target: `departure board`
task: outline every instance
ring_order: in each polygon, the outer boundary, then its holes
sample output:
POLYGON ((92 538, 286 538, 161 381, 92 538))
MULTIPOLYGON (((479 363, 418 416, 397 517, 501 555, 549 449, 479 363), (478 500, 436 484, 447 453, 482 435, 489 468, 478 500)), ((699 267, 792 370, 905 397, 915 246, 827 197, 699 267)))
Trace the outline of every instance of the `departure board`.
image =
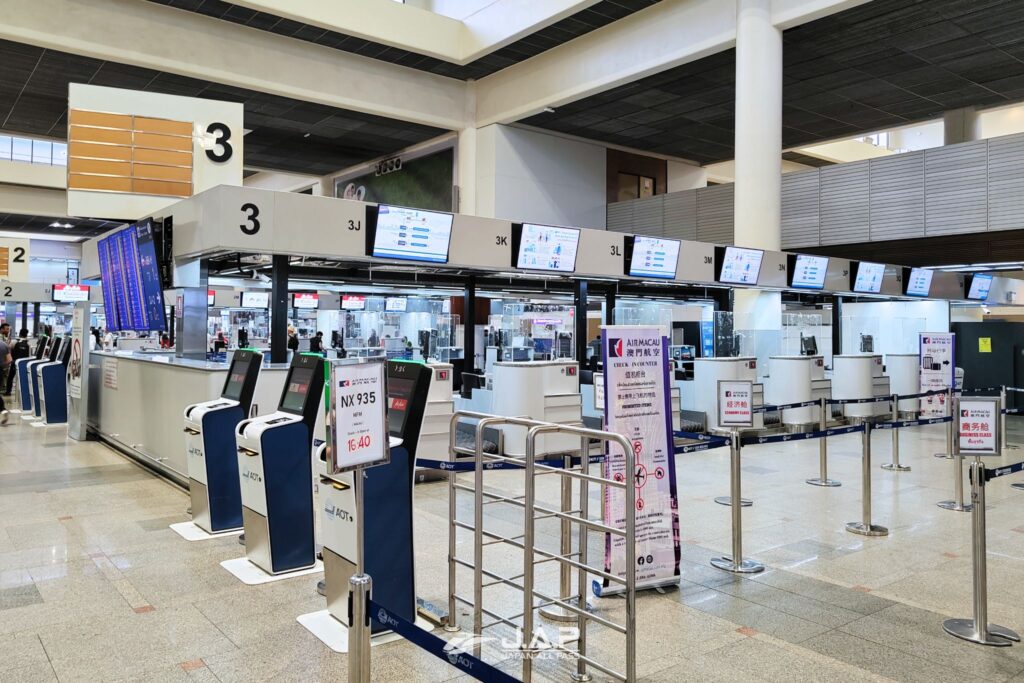
POLYGON ((163 295, 151 223, 147 221, 137 225, 131 225, 100 240, 98 247, 107 328, 111 330, 166 331, 166 322, 164 318, 163 295))

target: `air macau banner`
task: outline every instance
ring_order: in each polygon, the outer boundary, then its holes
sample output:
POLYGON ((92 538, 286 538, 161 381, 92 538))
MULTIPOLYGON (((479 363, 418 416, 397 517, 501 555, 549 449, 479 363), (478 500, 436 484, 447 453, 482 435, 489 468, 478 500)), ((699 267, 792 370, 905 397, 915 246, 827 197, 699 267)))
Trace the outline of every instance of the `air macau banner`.
MULTIPOLYGON (((679 528, 669 383, 668 340, 659 326, 602 326, 605 389, 604 396, 605 429, 625 436, 631 442, 636 464, 633 472, 626 472, 625 456, 619 444, 609 443, 603 476, 620 481, 630 481, 635 488, 636 582, 638 589, 677 583, 679 574, 679 528)), ((607 488, 604 523, 619 529, 625 529, 624 490, 607 488)), ((625 536, 606 536, 606 571, 625 577, 625 536)), ((595 594, 617 592, 620 586, 594 582, 595 594)))

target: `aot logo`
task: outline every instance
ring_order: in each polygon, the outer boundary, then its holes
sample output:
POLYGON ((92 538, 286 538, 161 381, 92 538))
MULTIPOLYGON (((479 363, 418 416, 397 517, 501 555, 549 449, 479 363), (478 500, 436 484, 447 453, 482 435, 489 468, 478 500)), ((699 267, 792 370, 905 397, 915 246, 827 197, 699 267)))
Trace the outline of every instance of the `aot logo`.
POLYGON ((262 478, 258 472, 247 470, 243 472, 242 478, 258 483, 262 483, 262 478))
POLYGON ((619 358, 623 357, 624 345, 623 339, 619 338, 613 338, 609 340, 609 355, 614 358, 619 358))

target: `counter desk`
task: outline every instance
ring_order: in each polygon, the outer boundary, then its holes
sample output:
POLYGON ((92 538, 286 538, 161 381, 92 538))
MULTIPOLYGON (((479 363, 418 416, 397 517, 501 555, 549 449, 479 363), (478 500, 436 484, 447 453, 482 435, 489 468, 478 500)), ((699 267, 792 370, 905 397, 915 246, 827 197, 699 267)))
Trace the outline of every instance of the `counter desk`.
MULTIPOLYGON (((93 351, 90 355, 88 428, 103 440, 187 487, 188 477, 185 437, 183 430, 183 415, 185 406, 217 398, 223 389, 229 364, 177 358, 169 353, 156 353, 93 351)), ((263 366, 254 394, 253 409, 256 414, 273 412, 279 400, 288 368, 287 364, 272 364, 263 366)))

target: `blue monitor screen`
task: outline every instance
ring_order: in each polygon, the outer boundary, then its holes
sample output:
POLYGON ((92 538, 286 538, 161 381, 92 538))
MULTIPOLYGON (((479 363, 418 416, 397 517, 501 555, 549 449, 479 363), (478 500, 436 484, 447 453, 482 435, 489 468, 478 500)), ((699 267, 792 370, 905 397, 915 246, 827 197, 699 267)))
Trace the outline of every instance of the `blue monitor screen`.
POLYGON ((103 287, 104 307, 107 329, 111 331, 166 331, 166 325, 163 312, 163 296, 151 223, 147 221, 138 225, 132 225, 98 241, 98 250, 103 287))
POLYGON ((987 301, 993 279, 992 275, 979 273, 974 275, 971 281, 967 299, 985 301, 987 301))

